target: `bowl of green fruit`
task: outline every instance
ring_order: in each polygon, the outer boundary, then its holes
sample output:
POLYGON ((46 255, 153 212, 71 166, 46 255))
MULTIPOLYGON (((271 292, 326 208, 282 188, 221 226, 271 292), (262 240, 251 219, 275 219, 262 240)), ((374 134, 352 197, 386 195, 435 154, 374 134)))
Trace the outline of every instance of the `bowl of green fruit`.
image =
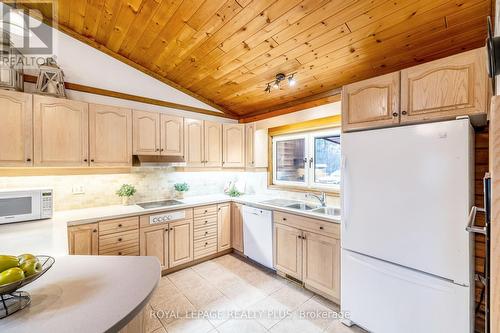
POLYGON ((41 276, 54 264, 55 260, 53 257, 42 255, 37 256, 30 254, 23 254, 18 256, 6 255, 0 255, 0 319, 26 307, 30 302, 30 297, 28 293, 23 291, 18 291, 18 289, 32 282, 41 276))

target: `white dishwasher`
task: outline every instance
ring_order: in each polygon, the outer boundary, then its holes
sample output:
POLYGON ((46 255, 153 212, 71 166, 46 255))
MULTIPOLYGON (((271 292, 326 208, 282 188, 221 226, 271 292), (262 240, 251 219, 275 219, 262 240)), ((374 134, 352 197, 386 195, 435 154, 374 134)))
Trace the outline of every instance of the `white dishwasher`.
POLYGON ((249 258, 269 268, 274 269, 273 264, 273 238, 272 215, 272 211, 265 210, 244 205, 243 208, 243 227, 244 249, 244 254, 249 258))

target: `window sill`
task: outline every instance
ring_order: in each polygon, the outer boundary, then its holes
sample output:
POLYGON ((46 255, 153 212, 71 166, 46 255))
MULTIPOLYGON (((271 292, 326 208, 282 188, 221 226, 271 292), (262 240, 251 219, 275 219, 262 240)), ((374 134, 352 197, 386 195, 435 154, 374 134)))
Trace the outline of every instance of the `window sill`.
POLYGON ((272 184, 268 184, 268 189, 279 190, 296 192, 309 193, 322 193, 322 192, 330 196, 336 197, 340 197, 340 189, 336 189, 316 188, 309 188, 297 186, 281 185, 272 184))

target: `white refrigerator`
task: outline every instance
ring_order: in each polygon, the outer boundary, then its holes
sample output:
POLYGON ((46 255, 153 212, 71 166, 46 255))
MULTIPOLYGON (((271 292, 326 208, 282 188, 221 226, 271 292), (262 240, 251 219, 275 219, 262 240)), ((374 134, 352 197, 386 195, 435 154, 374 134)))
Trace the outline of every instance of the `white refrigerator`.
POLYGON ((341 134, 342 174, 341 294, 341 308, 350 314, 348 324, 354 323, 372 332, 391 333, 473 332, 473 247, 472 238, 466 230, 469 211, 473 203, 474 143, 473 130, 467 118, 449 121, 341 134))

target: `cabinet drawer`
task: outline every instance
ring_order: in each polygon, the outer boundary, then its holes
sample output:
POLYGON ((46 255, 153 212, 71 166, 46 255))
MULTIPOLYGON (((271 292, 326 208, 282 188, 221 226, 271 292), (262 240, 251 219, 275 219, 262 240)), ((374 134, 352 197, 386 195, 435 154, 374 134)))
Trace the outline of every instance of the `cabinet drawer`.
POLYGON ((199 218, 195 218, 194 221, 194 228, 195 232, 198 228, 202 228, 212 226, 216 226, 217 224, 217 216, 213 216, 211 217, 199 218))
POLYGON ((283 224, 303 230, 313 232, 330 236, 337 239, 340 239, 340 224, 329 222, 319 220, 277 211, 275 211, 273 215, 274 217, 273 219, 275 223, 283 224))
POLYGON ((133 231, 120 232, 102 236, 99 237, 99 250, 100 252, 113 249, 129 247, 135 245, 139 245, 139 234, 138 230, 131 230, 133 231))
POLYGON ((131 217, 119 219, 108 220, 99 222, 99 235, 105 235, 114 233, 119 232, 137 229, 139 224, 139 217, 135 216, 136 217, 131 217))
POLYGON ((199 217, 203 217, 211 215, 217 214, 217 205, 211 205, 207 206, 203 206, 194 208, 194 216, 195 218, 199 217))
POLYGON ((208 248, 212 246, 217 246, 217 237, 212 237, 214 238, 207 238, 201 239, 194 241, 194 249, 196 250, 208 248))
POLYGON ((216 237, 217 235, 217 227, 215 226, 210 226, 208 227, 195 229, 194 234, 194 240, 216 237))
POLYGON ((211 247, 194 250, 194 259, 198 259, 203 257, 217 253, 217 246, 215 245, 211 246, 211 247))
POLYGON ((121 249, 116 249, 108 250, 98 253, 101 255, 121 256, 139 256, 139 245, 135 245, 133 246, 121 249))

